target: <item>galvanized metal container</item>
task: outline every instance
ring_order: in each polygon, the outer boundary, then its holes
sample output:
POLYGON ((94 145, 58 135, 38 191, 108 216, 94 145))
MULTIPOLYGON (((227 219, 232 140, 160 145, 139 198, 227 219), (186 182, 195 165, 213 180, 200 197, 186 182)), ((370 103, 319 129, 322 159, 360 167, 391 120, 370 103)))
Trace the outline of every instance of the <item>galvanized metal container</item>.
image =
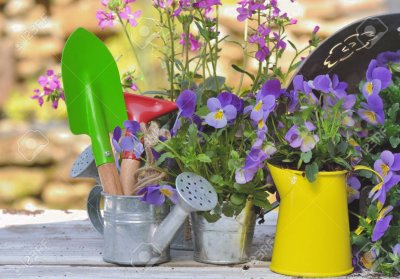
POLYGON ((88 211, 90 219, 95 227, 104 237, 104 248, 103 257, 104 261, 117 264, 124 265, 143 266, 163 263, 170 260, 169 246, 159 253, 155 253, 151 244, 153 235, 160 224, 167 215, 169 211, 169 206, 165 204, 158 206, 150 205, 141 201, 139 196, 112 196, 101 192, 101 187, 95 188, 90 193, 88 201, 88 211), (104 220, 102 219, 100 211, 100 194, 104 199, 104 220))
POLYGON ((191 213, 194 241, 194 260, 199 262, 215 264, 236 264, 250 261, 250 252, 251 244, 253 239, 256 220, 256 215, 253 207, 246 207, 237 217, 227 217, 223 215, 219 220, 213 223, 209 223, 204 217, 197 213, 191 213))
POLYGON ((191 251, 193 250, 192 231, 191 227, 190 218, 187 218, 184 223, 179 229, 176 234, 171 243, 170 248, 176 250, 184 250, 191 251))

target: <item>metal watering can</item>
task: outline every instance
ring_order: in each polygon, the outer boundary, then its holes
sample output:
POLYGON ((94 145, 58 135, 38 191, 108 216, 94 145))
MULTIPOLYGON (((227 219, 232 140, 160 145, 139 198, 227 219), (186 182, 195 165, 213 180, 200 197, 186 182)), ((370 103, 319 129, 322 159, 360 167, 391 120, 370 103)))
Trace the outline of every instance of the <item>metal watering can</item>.
MULTIPOLYGON (((179 175, 176 179, 176 190, 180 199, 169 214, 169 208, 165 203, 161 206, 150 205, 141 201, 139 196, 119 196, 106 194, 100 185, 96 185, 89 193, 87 207, 89 218, 96 230, 104 236, 104 250, 103 257, 104 261, 123 265, 144 266, 158 264, 169 261, 170 257, 168 246, 177 231, 191 212, 208 211, 214 208, 218 201, 216 192, 210 183, 204 178, 193 173, 186 172, 179 175), (104 199, 104 217, 100 210, 100 203, 102 195, 104 199)), ((71 172, 71 177, 82 177, 95 178, 98 182, 98 174, 90 146, 75 160, 71 172)))

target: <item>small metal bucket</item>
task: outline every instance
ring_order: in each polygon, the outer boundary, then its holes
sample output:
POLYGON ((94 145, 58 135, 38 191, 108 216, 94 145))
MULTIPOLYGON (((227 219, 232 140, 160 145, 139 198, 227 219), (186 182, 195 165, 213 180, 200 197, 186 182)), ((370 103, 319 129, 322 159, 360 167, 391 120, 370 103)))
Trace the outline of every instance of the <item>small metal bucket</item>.
POLYGON ((159 254, 151 257, 151 263, 148 259, 148 255, 154 255, 150 245, 153 234, 167 215, 169 211, 169 206, 165 204, 158 206, 150 205, 141 201, 139 196, 114 196, 103 193, 101 185, 93 188, 89 195, 88 202, 88 211, 89 217, 93 225, 104 237, 104 246, 103 259, 107 262, 125 265, 141 266, 158 264, 170 261, 169 246, 159 254), (102 195, 104 198, 104 220, 100 211, 100 199, 102 195), (141 257, 142 253, 146 254, 141 257))
POLYGON ((182 250, 193 251, 192 231, 190 222, 190 218, 187 218, 184 223, 179 229, 173 239, 170 246, 172 250, 182 250))
POLYGON ((220 219, 213 223, 209 223, 202 215, 195 213, 191 214, 194 237, 194 260, 202 263, 221 264, 236 264, 250 261, 250 249, 254 234, 256 219, 256 215, 253 207, 247 207, 236 217, 227 217, 222 215, 220 219))

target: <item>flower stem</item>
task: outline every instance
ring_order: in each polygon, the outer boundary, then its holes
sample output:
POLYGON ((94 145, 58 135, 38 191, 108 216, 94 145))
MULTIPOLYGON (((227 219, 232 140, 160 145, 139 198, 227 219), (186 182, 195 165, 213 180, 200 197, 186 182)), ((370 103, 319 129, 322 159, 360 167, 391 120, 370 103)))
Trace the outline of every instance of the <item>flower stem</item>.
POLYGON ((170 99, 171 101, 174 100, 175 96, 174 83, 174 79, 175 73, 174 75, 175 51, 175 42, 173 26, 173 22, 171 22, 171 16, 169 15, 167 15, 168 23, 168 28, 170 36, 171 46, 171 54, 170 61, 171 59, 170 78, 170 91, 171 89, 170 95, 170 99))

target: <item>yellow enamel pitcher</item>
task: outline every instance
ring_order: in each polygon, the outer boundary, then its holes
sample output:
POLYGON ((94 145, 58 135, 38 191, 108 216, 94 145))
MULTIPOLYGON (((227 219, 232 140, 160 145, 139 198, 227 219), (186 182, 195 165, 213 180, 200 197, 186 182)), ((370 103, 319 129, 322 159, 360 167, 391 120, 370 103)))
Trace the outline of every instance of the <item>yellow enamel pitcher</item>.
MULTIPOLYGON (((316 182, 310 183, 305 176, 304 172, 280 168, 267 164, 280 196, 279 214, 275 240, 270 268, 273 272, 293 276, 316 277, 332 277, 350 274, 353 270, 348 213, 346 176, 348 171, 319 172, 316 182)), ((375 172, 365 166, 356 166, 355 170, 363 169, 375 172)))

